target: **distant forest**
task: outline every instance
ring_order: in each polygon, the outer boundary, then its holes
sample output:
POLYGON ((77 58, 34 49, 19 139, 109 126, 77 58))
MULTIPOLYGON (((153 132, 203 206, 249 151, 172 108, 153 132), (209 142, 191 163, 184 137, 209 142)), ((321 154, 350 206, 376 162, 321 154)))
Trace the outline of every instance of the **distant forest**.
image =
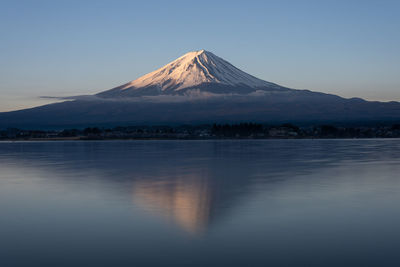
POLYGON ((97 140, 120 139, 268 139, 279 138, 294 139, 317 138, 400 138, 400 124, 396 124, 389 126, 353 127, 341 127, 330 125, 320 125, 316 126, 300 127, 289 123, 280 125, 267 125, 255 123, 240 123, 238 124, 215 124, 193 125, 167 126, 122 126, 110 128, 96 127, 90 127, 82 129, 45 130, 26 130, 13 128, 0 130, 0 140, 97 140))

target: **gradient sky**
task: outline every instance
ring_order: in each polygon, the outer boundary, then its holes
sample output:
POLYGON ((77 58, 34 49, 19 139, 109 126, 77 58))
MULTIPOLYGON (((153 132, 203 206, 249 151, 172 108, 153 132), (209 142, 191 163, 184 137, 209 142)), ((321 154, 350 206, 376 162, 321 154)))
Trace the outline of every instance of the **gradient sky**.
POLYGON ((63 96, 95 93, 123 84, 164 65, 189 51, 205 49, 227 60, 241 69, 259 78, 293 88, 333 93, 346 97, 356 96, 371 100, 400 100, 400 1, 378 0, 374 1, 362 0, 331 1, 327 0, 304 1, 187 1, 38 1, 0 1, 0 111, 13 110, 47 103, 38 96, 63 96))

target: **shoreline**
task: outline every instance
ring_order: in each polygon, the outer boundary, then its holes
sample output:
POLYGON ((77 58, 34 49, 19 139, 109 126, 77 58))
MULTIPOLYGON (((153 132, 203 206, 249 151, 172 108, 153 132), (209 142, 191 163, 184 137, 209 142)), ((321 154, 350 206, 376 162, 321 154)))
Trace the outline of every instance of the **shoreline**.
POLYGON ((221 141, 252 140, 375 140, 379 139, 392 140, 400 139, 400 137, 313 137, 289 138, 285 137, 253 138, 83 138, 75 137, 73 138, 40 138, 18 139, 6 139, 0 140, 0 143, 5 142, 43 142, 72 141, 221 141))

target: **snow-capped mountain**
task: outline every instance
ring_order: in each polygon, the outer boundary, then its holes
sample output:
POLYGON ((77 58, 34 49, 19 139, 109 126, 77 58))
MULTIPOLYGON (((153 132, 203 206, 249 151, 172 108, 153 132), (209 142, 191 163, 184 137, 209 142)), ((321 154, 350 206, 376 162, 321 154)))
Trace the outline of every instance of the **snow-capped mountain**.
POLYGON ((41 127, 45 128, 86 127, 90 125, 108 125, 163 124, 182 123, 245 122, 254 121, 272 124, 289 122, 313 125, 329 123, 352 123, 367 124, 379 122, 398 123, 400 116, 400 102, 371 102, 358 98, 345 99, 339 96, 306 90, 289 89, 257 78, 242 71, 210 52, 201 50, 194 52, 190 52, 159 69, 121 86, 90 96, 82 96, 67 98, 68 101, 17 111, 0 113, 0 128, 23 127, 34 129, 41 127))
POLYGON ((234 93, 246 93, 257 90, 278 90, 284 88, 276 84, 259 79, 242 71, 223 59, 210 52, 203 50, 190 52, 169 63, 157 70, 147 74, 135 80, 99 94, 99 96, 106 97, 136 96, 166 94, 182 94, 189 89, 199 89, 210 92, 217 93, 225 92, 234 93))

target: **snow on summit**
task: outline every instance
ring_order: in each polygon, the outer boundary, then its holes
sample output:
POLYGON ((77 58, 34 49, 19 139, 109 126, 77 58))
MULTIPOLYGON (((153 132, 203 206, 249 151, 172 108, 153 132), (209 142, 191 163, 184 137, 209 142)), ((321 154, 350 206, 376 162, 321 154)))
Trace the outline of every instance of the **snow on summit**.
POLYGON ((229 85, 237 85, 241 84, 253 87, 257 87, 269 85, 269 83, 254 77, 238 69, 226 61, 210 52, 201 49, 200 51, 190 52, 177 59, 157 70, 141 77, 127 84, 124 89, 133 87, 138 88, 158 85, 163 91, 171 89, 175 90, 179 90, 184 88, 191 87, 204 83, 219 83, 229 85))
POLYGON ((177 93, 187 88, 196 88, 196 86, 226 86, 254 88, 275 88, 279 87, 278 85, 259 79, 242 71, 223 59, 205 50, 200 50, 187 53, 157 70, 147 74, 133 81, 105 92, 98 94, 106 96, 130 95, 140 93, 151 93, 151 95, 177 93))

